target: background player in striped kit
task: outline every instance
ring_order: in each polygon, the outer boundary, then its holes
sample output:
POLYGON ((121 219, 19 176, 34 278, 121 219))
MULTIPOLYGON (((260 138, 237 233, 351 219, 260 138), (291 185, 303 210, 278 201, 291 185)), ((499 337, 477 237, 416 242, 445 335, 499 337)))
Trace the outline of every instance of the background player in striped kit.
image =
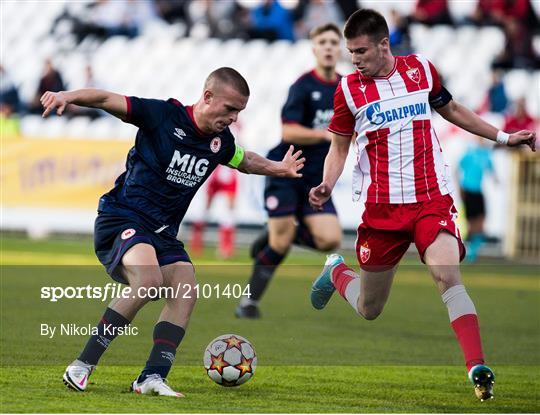
POLYGON ((336 25, 330 23, 314 28, 310 34, 317 67, 302 75, 290 88, 287 100, 282 109, 283 140, 269 152, 268 158, 272 160, 280 160, 291 143, 302 150, 307 162, 303 170, 303 179, 293 181, 287 178, 267 179, 265 190, 265 208, 269 214, 268 231, 264 233, 254 242, 251 252, 254 262, 250 283, 251 298, 243 297, 235 313, 239 318, 260 318, 258 305, 276 269, 285 258, 293 243, 324 251, 332 251, 340 245, 342 233, 336 211, 331 199, 327 200, 319 211, 314 211, 309 205, 308 198, 310 189, 322 180, 322 167, 329 148, 330 134, 327 127, 333 113, 333 96, 341 75, 336 73, 336 65, 340 55, 341 32, 336 25))
POLYGON ((343 169, 352 136, 356 133, 355 143, 359 154, 354 173, 355 195, 360 194, 366 207, 358 232, 356 251, 361 270, 360 276, 347 266, 340 255, 333 254, 328 257, 323 271, 313 284, 311 298, 313 306, 318 309, 324 308, 335 289, 348 301, 357 313, 369 320, 375 319, 382 311, 387 300, 398 263, 411 242, 415 243, 422 260, 428 267, 447 307, 451 323, 464 355, 470 379, 474 383, 476 396, 482 400, 492 397, 493 372, 485 365, 475 307, 461 281, 459 263, 465 252, 455 220, 456 212, 451 195, 452 191, 448 168, 442 156, 442 150, 431 126, 431 107, 447 120, 471 133, 510 146, 525 144, 535 151, 535 133, 525 130, 510 134, 500 131, 452 99, 451 94, 442 86, 435 67, 422 56, 414 55, 393 57, 389 47, 388 27, 384 18, 376 11, 364 9, 355 12, 345 24, 344 32, 347 47, 358 70, 342 79, 335 96, 333 118, 329 128, 333 135, 331 147, 325 163, 322 183, 310 191, 310 202, 316 210, 330 197, 332 190, 343 169))

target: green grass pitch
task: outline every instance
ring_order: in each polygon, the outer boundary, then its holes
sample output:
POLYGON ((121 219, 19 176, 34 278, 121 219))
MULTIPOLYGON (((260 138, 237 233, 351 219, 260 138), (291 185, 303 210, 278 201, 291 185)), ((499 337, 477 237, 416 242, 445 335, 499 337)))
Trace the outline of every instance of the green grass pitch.
MULTIPOLYGON (((86 393, 67 391, 61 380, 63 369, 77 354, 86 341, 86 336, 66 336, 47 339, 39 334, 40 323, 56 324, 63 323, 96 324, 106 304, 96 300, 62 300, 54 304, 40 298, 41 286, 65 286, 104 285, 110 281, 93 256, 91 240, 34 242, 2 235, 0 302, 0 408, 1 412, 131 412, 139 413, 224 412, 334 413, 339 412, 404 412, 493 413, 540 412, 540 281, 537 268, 504 262, 462 267, 464 281, 478 310, 487 363, 496 371, 495 399, 481 404, 475 397, 463 366, 461 353, 449 324, 446 310, 428 273, 415 257, 407 258, 400 267, 386 309, 376 321, 366 321, 355 316, 350 306, 336 294, 324 311, 312 310, 309 301, 309 287, 324 261, 324 255, 298 250, 293 252, 275 277, 261 305, 263 319, 259 321, 238 320, 233 315, 237 300, 225 298, 199 299, 169 378, 170 385, 186 394, 185 400, 128 394, 128 387, 144 363, 151 345, 151 334, 161 303, 150 303, 134 320, 140 335, 116 339, 102 360, 86 393), (249 339, 257 351, 259 366, 253 379, 238 388, 224 388, 214 384, 206 375, 202 363, 203 348, 215 337, 227 333, 236 333, 249 339)), ((245 251, 229 262, 216 261, 210 251, 203 258, 195 260, 199 284, 245 283, 251 268, 245 251)))

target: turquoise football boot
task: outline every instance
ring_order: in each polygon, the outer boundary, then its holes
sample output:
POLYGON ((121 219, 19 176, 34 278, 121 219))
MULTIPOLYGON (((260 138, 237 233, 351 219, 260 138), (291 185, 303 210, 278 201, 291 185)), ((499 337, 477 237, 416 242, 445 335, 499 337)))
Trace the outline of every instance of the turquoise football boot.
POLYGON ((470 369, 468 376, 470 380, 475 386, 475 393, 478 398, 482 402, 489 399, 493 399, 493 385, 495 380, 495 376, 492 370, 488 367, 484 365, 476 365, 470 369))
POLYGON ((341 263, 344 263, 344 258, 338 254, 328 255, 323 269, 321 273, 314 282, 311 289, 311 302, 314 308, 319 310, 324 308, 330 299, 335 290, 331 277, 332 270, 341 263))

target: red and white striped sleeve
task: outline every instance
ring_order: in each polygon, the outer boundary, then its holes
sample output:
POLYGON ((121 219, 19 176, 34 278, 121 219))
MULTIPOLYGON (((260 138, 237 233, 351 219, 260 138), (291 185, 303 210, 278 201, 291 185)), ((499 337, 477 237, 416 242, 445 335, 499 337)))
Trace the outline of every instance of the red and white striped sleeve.
POLYGON ((428 61, 429 69, 432 79, 432 86, 431 90, 429 94, 429 102, 431 107, 435 109, 441 108, 449 103, 453 98, 450 92, 443 86, 438 72, 435 67, 432 63, 428 61))
POLYGON ((433 82, 432 83, 432 88, 430 92, 429 97, 432 98, 436 96, 436 95, 440 93, 442 86, 440 78, 437 70, 433 64, 429 61, 428 62, 429 66, 429 70, 430 70, 433 82))
MULTIPOLYGON (((333 133, 345 136, 350 136, 354 134, 355 119, 348 106, 340 82, 338 85, 334 94, 334 113, 328 128, 329 131, 333 133)), ((347 82, 345 77, 341 82, 347 82)))

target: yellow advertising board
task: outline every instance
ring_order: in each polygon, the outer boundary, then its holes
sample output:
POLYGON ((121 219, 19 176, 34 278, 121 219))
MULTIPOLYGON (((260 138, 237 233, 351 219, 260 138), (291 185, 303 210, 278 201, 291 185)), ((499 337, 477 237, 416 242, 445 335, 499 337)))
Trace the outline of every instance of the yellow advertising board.
POLYGON ((0 162, 1 166, 0 184, 1 188, 1 204, 5 207, 51 207, 95 209, 100 196, 112 188, 115 178, 124 171, 126 156, 134 141, 96 140, 27 138, 17 137, 2 137, 0 162))

